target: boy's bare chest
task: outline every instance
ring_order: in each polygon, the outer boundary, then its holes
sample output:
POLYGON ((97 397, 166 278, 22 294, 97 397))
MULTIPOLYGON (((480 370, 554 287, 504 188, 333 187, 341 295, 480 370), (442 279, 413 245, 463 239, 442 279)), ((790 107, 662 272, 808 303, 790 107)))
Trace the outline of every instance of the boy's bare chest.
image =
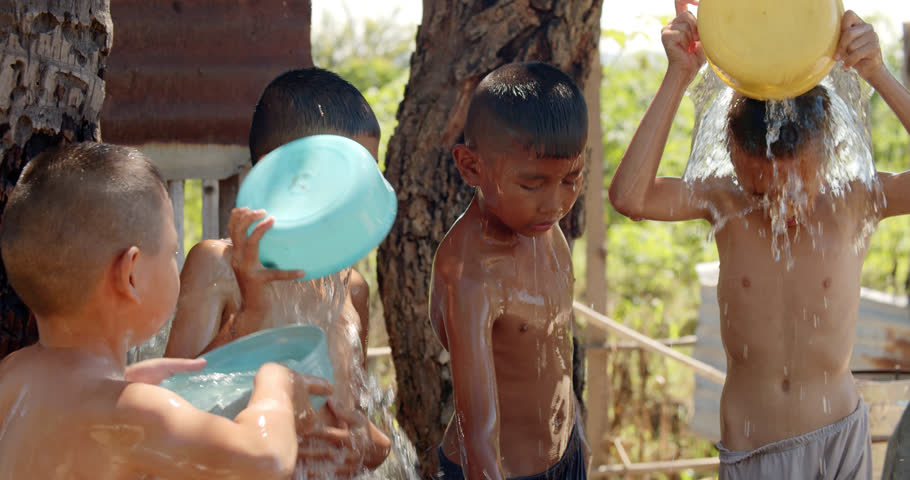
POLYGON ((527 257, 529 261, 516 262, 508 278, 502 278, 502 311, 496 326, 497 330, 511 332, 523 337, 552 336, 556 332, 570 326, 572 307, 574 281, 570 255, 567 248, 563 249, 558 245, 554 247, 538 248, 535 255, 527 257))

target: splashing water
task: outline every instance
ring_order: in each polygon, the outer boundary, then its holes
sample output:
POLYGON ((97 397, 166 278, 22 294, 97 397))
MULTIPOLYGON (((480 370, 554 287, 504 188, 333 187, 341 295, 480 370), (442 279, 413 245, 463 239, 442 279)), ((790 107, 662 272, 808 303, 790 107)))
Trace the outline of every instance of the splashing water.
MULTIPOLYGON (((830 101, 827 126, 824 130, 824 160, 817 170, 819 196, 827 195, 835 200, 834 205, 843 204, 845 197, 857 188, 863 189, 865 194, 864 210, 857 213, 864 221, 853 240, 854 253, 860 253, 865 247, 866 241, 875 228, 884 202, 873 161, 868 118, 868 100, 871 92, 853 70, 845 71, 839 63, 820 84, 827 90, 830 101)), ((786 174, 779 170, 770 146, 779 139, 781 126, 787 121, 796 119, 795 103, 793 99, 768 101, 766 105, 766 119, 768 126, 766 156, 772 161, 774 182, 781 187, 774 197, 765 194, 757 201, 745 202, 740 211, 722 212, 713 204, 697 205, 708 210, 714 219, 714 227, 710 233, 710 238, 732 218, 743 218, 752 212, 763 210, 770 221, 772 254, 776 261, 786 261, 789 270, 793 265, 789 228, 795 223, 794 241, 799 237, 801 228, 807 232, 814 247, 823 233, 821 222, 810 222, 812 208, 805 182, 790 169, 786 174)), ((711 68, 704 68, 691 92, 696 111, 692 150, 683 178, 695 192, 717 189, 720 184, 746 199, 753 197, 752 192, 744 192, 731 160, 727 127, 727 114, 735 97, 734 91, 721 81, 711 68)), ((764 238, 765 232, 760 229, 759 234, 764 238)), ((692 202, 697 202, 693 194, 692 202)))

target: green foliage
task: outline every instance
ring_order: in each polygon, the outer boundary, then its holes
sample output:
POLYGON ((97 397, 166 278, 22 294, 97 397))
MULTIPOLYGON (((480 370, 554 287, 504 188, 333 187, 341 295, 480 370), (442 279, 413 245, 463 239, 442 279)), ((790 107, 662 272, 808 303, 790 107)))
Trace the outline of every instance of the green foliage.
POLYGON ((414 48, 414 39, 416 35, 416 26, 402 26, 394 23, 395 11, 385 17, 366 19, 361 22, 356 21, 350 16, 340 20, 327 13, 321 20, 322 27, 312 40, 311 50, 315 64, 338 74, 358 88, 370 104, 380 124, 382 132, 379 153, 380 164, 383 168, 387 143, 397 124, 396 114, 408 79, 410 55, 414 48), (333 28, 324 28, 330 24, 333 28))

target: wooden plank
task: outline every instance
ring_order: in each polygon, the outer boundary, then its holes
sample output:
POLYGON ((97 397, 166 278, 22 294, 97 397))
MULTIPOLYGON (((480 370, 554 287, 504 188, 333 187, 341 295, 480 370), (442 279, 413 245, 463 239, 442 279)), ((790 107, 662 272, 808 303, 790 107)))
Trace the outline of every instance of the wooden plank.
POLYGON ((650 338, 595 311, 576 301, 574 305, 574 310, 589 318, 604 328, 610 331, 642 345, 644 349, 673 359, 687 366, 697 373, 723 386, 726 374, 707 364, 672 349, 650 338))
POLYGON ((149 143, 134 146, 145 154, 161 171, 164 177, 169 180, 204 179, 212 179, 219 180, 233 176, 250 165, 248 148, 239 145, 192 144, 172 143, 149 143))
POLYGON ((184 244, 184 180, 173 180, 168 182, 169 194, 173 205, 175 226, 178 239, 178 248, 177 257, 178 267, 182 269, 185 257, 184 244))
MULTIPOLYGON (((639 350, 643 348, 639 343, 628 341, 623 341, 619 342, 606 342, 599 344, 589 344, 584 347, 588 350, 597 350, 618 351, 639 350)), ((697 335, 688 335, 682 337, 674 338, 656 339, 657 342, 669 347, 687 347, 694 346, 697 342, 697 335)))
MULTIPOLYGON (((585 87, 585 96, 588 108, 588 155, 585 198, 586 229, 585 234, 586 241, 585 302, 593 309, 601 313, 607 313, 606 226, 604 221, 603 150, 600 116, 600 93, 602 72, 598 54, 593 62, 590 76, 585 87)), ((592 463, 597 464, 605 463, 608 459, 606 438, 609 432, 608 407, 612 397, 610 380, 606 374, 609 351, 599 348, 586 350, 586 364, 587 416, 585 424, 587 436, 592 449, 592 463)), ((601 328, 586 328, 584 333, 587 344, 603 344, 606 340, 606 333, 601 328)))
POLYGON ((228 238, 229 234, 227 227, 231 211, 235 205, 240 182, 240 175, 234 175, 218 182, 219 193, 218 202, 219 238, 228 238))
POLYGON ((205 179, 202 182, 202 240, 218 238, 219 234, 219 183, 217 180, 205 179))
POLYGON ((638 463, 627 465, 602 465, 592 469, 592 471, 588 476, 590 480, 611 478, 616 475, 629 474, 668 473, 678 472, 686 470, 716 470, 719 465, 719 458, 715 457, 691 459, 668 461, 662 461, 638 463))

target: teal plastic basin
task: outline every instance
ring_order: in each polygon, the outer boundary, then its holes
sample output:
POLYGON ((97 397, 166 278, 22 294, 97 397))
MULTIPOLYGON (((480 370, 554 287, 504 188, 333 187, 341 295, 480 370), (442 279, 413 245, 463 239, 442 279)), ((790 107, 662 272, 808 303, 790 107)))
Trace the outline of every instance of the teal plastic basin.
POLYGON ((238 191, 237 206, 264 210, 276 220, 261 239, 259 259, 264 266, 282 269, 303 269, 307 273, 303 280, 318 278, 338 272, 354 264, 380 243, 392 227, 397 211, 397 199, 394 191, 379 170, 374 158, 363 146, 348 138, 332 135, 316 135, 302 138, 279 147, 263 157, 249 172, 238 191))
MULTIPOLYGON (((310 325, 294 325, 257 332, 241 338, 211 351, 201 357, 207 360, 206 367, 202 371, 172 376, 161 383, 162 387, 172 390, 197 408, 232 419, 247 406, 252 391, 255 374, 262 365, 268 362, 277 362, 301 373, 320 377, 333 382, 333 373, 325 333, 318 327, 310 325)), ((318 409, 326 403, 326 397, 311 394, 310 398, 314 408, 318 409)))

